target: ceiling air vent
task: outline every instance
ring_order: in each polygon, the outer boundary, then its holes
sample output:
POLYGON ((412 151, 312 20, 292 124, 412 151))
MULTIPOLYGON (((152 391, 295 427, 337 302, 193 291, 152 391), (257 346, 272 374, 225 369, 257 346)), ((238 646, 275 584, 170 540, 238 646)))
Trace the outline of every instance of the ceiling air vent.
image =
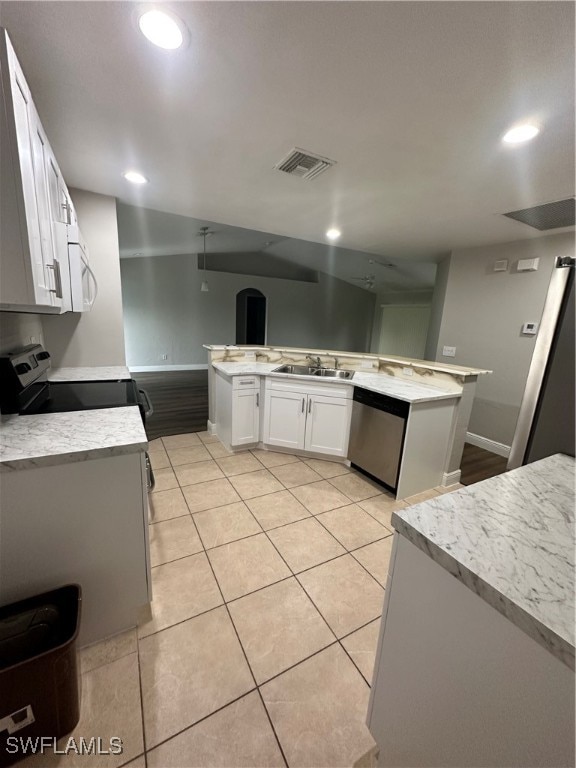
POLYGON ((295 176, 308 180, 315 178, 336 163, 329 159, 295 147, 284 159, 275 166, 276 169, 295 176))
POLYGON ((503 214, 505 216, 528 225, 541 231, 571 226, 575 226, 575 217, 576 209, 574 197, 563 200, 503 214))

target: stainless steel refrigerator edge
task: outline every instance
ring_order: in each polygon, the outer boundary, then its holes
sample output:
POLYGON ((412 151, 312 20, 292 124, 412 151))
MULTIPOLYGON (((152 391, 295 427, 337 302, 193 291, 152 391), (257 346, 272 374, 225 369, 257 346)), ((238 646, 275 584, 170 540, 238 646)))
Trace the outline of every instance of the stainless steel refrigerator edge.
POLYGON ((558 452, 575 455, 575 338, 574 269, 576 260, 572 257, 558 259, 552 275, 528 376, 507 468, 512 469, 558 452))

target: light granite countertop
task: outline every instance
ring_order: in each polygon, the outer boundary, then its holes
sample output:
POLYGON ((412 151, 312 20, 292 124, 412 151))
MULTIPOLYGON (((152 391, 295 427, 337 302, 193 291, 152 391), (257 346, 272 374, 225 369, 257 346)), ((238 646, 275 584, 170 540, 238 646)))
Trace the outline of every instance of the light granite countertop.
POLYGON ((96 381, 113 380, 130 379, 131 375, 127 366, 92 366, 90 367, 63 367, 50 369, 48 372, 48 381, 53 382, 82 381, 96 381))
POLYGON ((4 415, 0 421, 0 472, 85 460, 107 456, 145 451, 148 444, 139 408, 135 406, 48 414, 26 415, 4 415))
POLYGON ((391 521, 398 531, 488 603, 572 669, 575 664, 574 590, 575 583, 574 552, 575 459, 561 454, 553 456, 457 491, 396 512, 391 521))
POLYGON ((343 358, 388 362, 392 364, 426 369, 432 371, 444 372, 465 377, 493 373, 490 370, 426 360, 397 356, 352 352, 348 351, 274 346, 228 345, 216 345, 204 344, 203 348, 209 351, 233 353, 238 352, 251 352, 255 353, 262 352, 270 352, 306 354, 343 358))
MULTIPOLYGON (((321 383, 326 384, 332 381, 340 385, 356 386, 410 403, 416 403, 447 399, 456 399, 460 397, 459 393, 446 390, 433 386, 408 381, 385 374, 373 372, 355 371, 352 379, 343 380, 339 379, 323 379, 321 383)), ((218 362, 212 363, 212 367, 228 376, 243 375, 270 375, 284 379, 320 381, 318 377, 311 375, 303 375, 274 373, 274 369, 280 366, 277 364, 255 362, 218 362)))

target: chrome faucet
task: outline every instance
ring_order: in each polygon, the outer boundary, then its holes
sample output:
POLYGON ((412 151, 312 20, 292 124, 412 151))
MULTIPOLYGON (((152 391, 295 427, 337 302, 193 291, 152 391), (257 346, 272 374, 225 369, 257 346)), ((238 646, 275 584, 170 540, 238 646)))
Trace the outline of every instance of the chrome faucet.
POLYGON ((338 370, 339 366, 339 361, 338 357, 334 356, 334 366, 335 370, 338 370))
POLYGON ((308 355, 307 354, 306 359, 312 361, 310 362, 314 363, 317 368, 322 368, 322 364, 321 360, 319 356, 315 357, 308 355))

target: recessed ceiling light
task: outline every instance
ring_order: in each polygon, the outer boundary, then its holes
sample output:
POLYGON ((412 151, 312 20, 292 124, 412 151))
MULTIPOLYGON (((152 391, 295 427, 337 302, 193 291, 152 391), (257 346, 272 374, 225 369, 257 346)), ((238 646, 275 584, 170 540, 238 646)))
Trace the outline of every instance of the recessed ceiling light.
POLYGON ((504 142, 513 144, 525 142, 535 137, 539 133, 539 129, 537 126, 530 124, 523 124, 514 127, 507 132, 503 137, 504 142))
POLYGON ((148 183, 148 179, 144 176, 138 172, 134 171, 127 171, 123 173, 123 177, 128 181, 134 184, 140 185, 143 184, 148 183))
POLYGON ((151 10, 144 13, 139 17, 138 24, 141 31, 148 40, 159 47, 168 50, 174 50, 182 46, 184 40, 184 36, 180 20, 172 14, 164 11, 156 10, 151 10))
POLYGON ((335 228, 330 228, 326 233, 326 237, 331 240, 337 240, 341 235, 341 231, 335 228))

